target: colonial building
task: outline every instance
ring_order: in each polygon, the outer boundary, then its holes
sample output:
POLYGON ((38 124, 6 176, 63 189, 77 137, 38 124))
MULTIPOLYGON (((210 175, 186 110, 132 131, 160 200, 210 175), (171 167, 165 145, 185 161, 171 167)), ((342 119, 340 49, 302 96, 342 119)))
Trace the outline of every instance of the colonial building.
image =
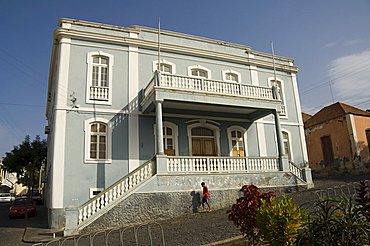
POLYGON ((322 109, 304 122, 309 159, 313 168, 321 169, 322 168, 356 168, 357 164, 362 165, 370 162, 369 154, 370 148, 370 112, 365 111, 343 103, 337 102, 322 109))
POLYGON ((247 46, 164 30, 159 33, 157 29, 139 26, 123 27, 62 18, 54 35, 48 90, 47 114, 48 124, 48 152, 46 189, 50 223, 51 228, 65 227, 66 236, 84 230, 90 230, 176 216, 188 207, 191 201, 190 191, 200 189, 200 181, 208 183, 213 208, 228 206, 238 197, 240 187, 245 184, 254 184, 260 187, 283 188, 295 186, 312 187, 311 172, 307 165, 307 155, 296 75, 298 70, 291 59, 255 51, 247 46))

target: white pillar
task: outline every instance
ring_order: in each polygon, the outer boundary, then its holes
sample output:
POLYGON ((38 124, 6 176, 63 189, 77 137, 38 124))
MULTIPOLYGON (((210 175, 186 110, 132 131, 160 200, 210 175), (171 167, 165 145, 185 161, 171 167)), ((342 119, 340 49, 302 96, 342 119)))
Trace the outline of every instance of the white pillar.
MULTIPOLYGON (((128 73, 129 81, 128 89, 129 99, 129 104, 128 127, 128 137, 129 145, 128 143, 129 161, 129 173, 135 169, 139 166, 139 151, 140 147, 139 140, 139 112, 138 108, 139 104, 138 102, 139 84, 139 63, 138 46, 129 46, 129 75, 128 73)), ((137 33, 130 33, 130 37, 137 38, 137 33)))
POLYGON ((156 101, 156 134, 157 140, 156 138, 157 144, 157 154, 160 155, 164 155, 163 136, 163 128, 162 109, 162 102, 164 101, 156 101))
POLYGON ((63 208, 64 190, 65 143, 66 125, 66 112, 64 108, 67 106, 67 97, 70 53, 71 39, 69 38, 61 38, 59 45, 58 59, 57 62, 58 68, 56 76, 55 91, 56 91, 55 95, 54 124, 52 131, 53 136, 52 145, 52 162, 50 182, 51 182, 51 192, 50 207, 53 209, 59 209, 63 208))
POLYGON ((279 113, 276 109, 274 112, 275 123, 276 133, 278 149, 278 153, 280 165, 281 170, 283 170, 283 140, 282 135, 280 122, 279 113))

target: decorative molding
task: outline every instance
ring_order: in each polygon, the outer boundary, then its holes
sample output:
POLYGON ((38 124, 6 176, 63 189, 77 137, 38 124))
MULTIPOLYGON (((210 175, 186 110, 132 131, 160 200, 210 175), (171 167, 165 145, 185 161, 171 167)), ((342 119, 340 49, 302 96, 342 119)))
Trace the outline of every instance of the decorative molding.
POLYGON ((111 144, 112 138, 112 126, 109 120, 104 118, 94 117, 95 118, 91 118, 84 121, 84 134, 85 142, 84 140, 85 145, 84 152, 84 163, 89 164, 108 164, 112 163, 112 148, 111 144), (107 125, 107 133, 106 146, 107 144, 106 150, 107 158, 103 160, 104 159, 94 160, 96 159, 91 159, 89 158, 90 146, 90 124, 95 122, 98 123, 103 123, 107 125))
POLYGON ((189 156, 192 156, 192 136, 191 132, 192 128, 198 127, 202 127, 211 129, 213 130, 215 134, 214 139, 215 139, 217 156, 220 156, 220 128, 212 124, 207 123, 207 121, 205 120, 201 120, 201 121, 197 123, 193 123, 187 126, 188 143, 189 151, 189 156))
MULTIPOLYGON (((172 72, 170 73, 166 73, 169 74, 176 74, 176 64, 167 60, 161 59, 161 64, 166 64, 171 66, 171 67, 172 72)), ((153 72, 157 70, 158 65, 156 64, 158 64, 158 60, 154 60, 156 61, 153 61, 153 72)), ((161 71, 161 73, 165 73, 167 72, 161 71)))
POLYGON ((193 69, 197 69, 207 71, 207 78, 204 79, 210 79, 212 78, 211 74, 211 70, 207 68, 200 65, 191 65, 193 66, 188 66, 188 76, 193 77, 200 78, 204 78, 199 76, 194 76, 192 75, 192 71, 193 69))
POLYGON ((226 70, 222 70, 222 77, 224 81, 237 83, 241 83, 242 80, 241 75, 240 73, 230 69, 226 70), (226 78, 226 74, 228 74, 229 73, 237 75, 237 79, 238 77, 237 81, 227 80, 226 78))
POLYGON ((227 128, 227 132, 229 147, 229 156, 232 156, 232 141, 231 132, 235 130, 241 131, 243 135, 244 149, 245 156, 246 158, 249 154, 248 153, 249 147, 248 149, 247 135, 247 131, 246 129, 242 127, 237 125, 234 125, 227 128))
POLYGON ((92 52, 88 52, 86 56, 87 69, 86 94, 85 100, 86 104, 110 105, 112 105, 112 92, 113 88, 112 79, 113 71, 114 59, 113 55, 106 53, 102 51, 94 51, 92 52), (98 100, 90 99, 90 86, 92 86, 92 65, 93 61, 92 60, 95 55, 103 56, 108 57, 109 64, 108 65, 108 100, 106 101, 102 101, 98 100))
MULTIPOLYGON (((178 45, 166 43, 161 43, 161 50, 165 52, 189 55, 192 56, 202 57, 221 60, 231 62, 241 63, 247 65, 254 65, 260 67, 264 67, 272 69, 273 66, 272 57, 270 62, 263 59, 254 58, 250 58, 246 56, 234 55, 227 53, 220 52, 189 47, 188 46, 178 45)), ((157 42, 153 41, 134 38, 111 35, 107 34, 103 34, 96 32, 90 32, 78 30, 72 30, 68 29, 58 28, 55 32, 54 37, 58 39, 64 36, 73 37, 73 38, 104 42, 121 45, 135 45, 141 48, 144 48, 152 50, 157 50, 158 46, 157 42)), ((295 72, 299 71, 297 67, 293 67, 285 63, 276 62, 276 69, 286 72, 295 72)), ((279 59, 275 56, 276 60, 279 59)))
MULTIPOLYGON (((282 135, 282 139, 283 145, 284 143, 284 138, 283 134, 284 132, 288 134, 288 137, 289 149, 291 157, 291 161, 294 162, 294 157, 292 145, 291 134, 292 133, 288 130, 283 128, 281 129, 282 135)), ((283 146, 282 145, 284 152, 285 150, 285 149, 284 144, 283 146)), ((305 146, 302 146, 302 150, 304 147, 305 146)))

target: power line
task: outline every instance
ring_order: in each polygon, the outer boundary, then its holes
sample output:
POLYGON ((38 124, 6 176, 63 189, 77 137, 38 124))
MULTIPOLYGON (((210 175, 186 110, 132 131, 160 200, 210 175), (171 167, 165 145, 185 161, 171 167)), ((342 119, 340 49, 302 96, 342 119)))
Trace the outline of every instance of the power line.
MULTIPOLYGON (((341 78, 345 78, 355 73, 357 73, 363 70, 364 70, 370 66, 370 64, 365 64, 365 66, 361 66, 360 68, 362 69, 352 70, 351 72, 343 74, 340 76, 335 77, 330 80, 333 81, 337 80, 341 78)), ((301 92, 300 94, 303 95, 308 93, 314 90, 322 87, 326 85, 327 85, 328 81, 329 80, 325 80, 325 81, 318 83, 314 83, 317 84, 317 85, 309 89, 307 89, 301 92)), ((334 82, 331 83, 334 84, 334 82)), ((345 71, 344 69, 343 71, 345 71)))
POLYGON ((26 104, 12 103, 0 102, 0 106, 1 105, 18 106, 31 107, 47 107, 44 105, 38 105, 30 104, 26 104))

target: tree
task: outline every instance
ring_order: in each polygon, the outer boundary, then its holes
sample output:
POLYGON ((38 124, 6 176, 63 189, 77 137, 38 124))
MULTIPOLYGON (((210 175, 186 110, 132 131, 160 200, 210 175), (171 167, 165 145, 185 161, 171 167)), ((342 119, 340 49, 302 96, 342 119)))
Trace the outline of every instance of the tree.
POLYGON ((17 174, 18 182, 26 184, 31 188, 37 183, 38 173, 43 162, 46 158, 47 152, 47 144, 46 140, 42 140, 38 135, 31 143, 30 136, 27 135, 24 140, 20 145, 14 147, 12 151, 6 153, 3 163, 6 169, 10 172, 16 172, 17 174))

